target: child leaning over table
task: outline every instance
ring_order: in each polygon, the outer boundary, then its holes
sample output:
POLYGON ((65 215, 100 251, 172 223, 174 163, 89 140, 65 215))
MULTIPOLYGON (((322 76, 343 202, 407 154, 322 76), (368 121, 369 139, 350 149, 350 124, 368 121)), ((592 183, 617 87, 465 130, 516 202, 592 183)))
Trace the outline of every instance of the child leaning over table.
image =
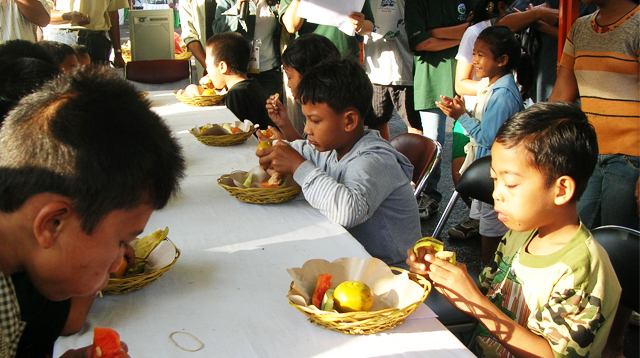
MULTIPOLYGON (((152 212, 165 206, 172 194, 177 191, 179 180, 184 174, 184 159, 179 145, 164 123, 139 96, 134 88, 107 68, 100 67, 86 68, 57 78, 41 87, 38 92, 22 98, 18 105, 8 114, 0 131, 0 251, 0 308, 2 319, 0 330, 0 357, 13 357, 27 320, 18 304, 11 276, 21 272, 26 273, 36 290, 50 301, 61 301, 71 297, 94 295, 108 284, 109 274, 120 266, 126 246, 142 232, 152 212)), ((92 356, 90 346, 63 353, 64 358, 92 356)), ((121 357, 129 357, 124 344, 121 357)))
POLYGON ((251 52, 250 44, 241 34, 234 32, 224 32, 210 37, 206 43, 206 69, 215 89, 220 90, 227 88, 228 91, 223 101, 227 108, 233 112, 240 121, 248 119, 255 124, 259 124, 261 129, 266 129, 270 125, 274 125, 268 115, 264 104, 266 99, 258 80, 247 77, 247 71, 250 60, 251 52))
POLYGON ((293 141, 288 145, 281 143, 258 152, 261 166, 282 173, 291 173, 300 185, 307 201, 331 220, 345 227, 364 247, 371 255, 380 259, 389 265, 406 267, 404 260, 406 251, 421 235, 417 206, 410 183, 413 168, 409 161, 380 136, 378 131, 364 130, 363 116, 371 110, 372 86, 365 71, 359 64, 347 59, 327 60, 308 70, 299 83, 296 92, 307 120, 304 131, 308 139, 293 141))
POLYGON ((502 239, 492 262, 480 275, 478 288, 463 264, 453 265, 420 249, 418 257, 409 249, 407 262, 414 272, 428 275, 437 290, 459 309, 482 322, 476 342, 481 356, 494 357, 528 356, 545 357, 571 357, 600 356, 608 336, 618 303, 621 289, 607 254, 580 221, 576 209, 577 201, 585 189, 596 162, 598 150, 595 132, 584 114, 572 104, 558 102, 537 104, 513 116, 505 122, 498 132, 492 148, 491 174, 495 184, 493 195, 498 216, 510 230, 502 239))

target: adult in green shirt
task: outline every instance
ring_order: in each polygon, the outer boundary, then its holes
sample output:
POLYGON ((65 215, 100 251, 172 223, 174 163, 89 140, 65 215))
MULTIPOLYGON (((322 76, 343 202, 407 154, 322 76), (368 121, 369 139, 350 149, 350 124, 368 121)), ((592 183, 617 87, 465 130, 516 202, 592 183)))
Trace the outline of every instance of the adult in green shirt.
MULTIPOLYGON (((323 25, 307 22, 306 19, 297 16, 298 7, 300 4, 300 0, 281 0, 280 5, 280 20, 288 32, 296 35, 296 38, 301 35, 308 33, 315 33, 326 37, 334 43, 344 58, 359 59, 360 48, 355 36, 350 36, 341 31, 336 26, 323 25)), ((369 34, 373 28, 374 24, 374 19, 369 0, 365 0, 363 7, 361 12, 353 12, 349 15, 357 34, 363 36, 369 34)))
MULTIPOLYGON (((444 0, 438 1, 406 0, 405 11, 405 24, 410 47, 414 53, 414 97, 415 110, 419 111, 423 128, 423 135, 437 141, 444 147, 446 116, 434 103, 440 100, 440 95, 454 96, 454 85, 456 62, 455 58, 462 35, 469 25, 467 19, 475 4, 475 0, 444 0)), ((427 219, 437 212, 442 195, 436 188, 440 179, 440 164, 438 164, 430 176, 425 189, 419 203, 420 219, 427 219)))

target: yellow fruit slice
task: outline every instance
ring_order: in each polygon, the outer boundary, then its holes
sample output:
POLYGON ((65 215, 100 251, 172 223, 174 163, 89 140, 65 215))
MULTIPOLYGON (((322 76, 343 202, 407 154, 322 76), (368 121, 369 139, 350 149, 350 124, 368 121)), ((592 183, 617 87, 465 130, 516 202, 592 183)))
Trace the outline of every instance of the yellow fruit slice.
POLYGON ((264 141, 259 143, 256 149, 256 151, 260 151, 261 150, 269 147, 272 146, 272 142, 270 141, 264 141))
POLYGON ((456 263, 456 256, 455 252, 449 251, 443 251, 439 252, 436 252, 435 255, 436 258, 447 261, 455 265, 456 263))
POLYGON ((369 311, 373 304, 373 294, 370 288, 362 282, 356 281, 345 281, 338 285, 333 292, 334 304, 334 308, 340 313, 363 311, 369 311))
POLYGON ((168 226, 164 230, 160 229, 138 240, 134 247, 135 257, 141 259, 146 259, 156 246, 165 239, 169 231, 168 226))
POLYGON ((443 251, 444 249, 444 243, 432 237, 425 237, 417 241, 413 248, 414 253, 418 256, 418 249, 422 247, 431 247, 437 252, 443 251))

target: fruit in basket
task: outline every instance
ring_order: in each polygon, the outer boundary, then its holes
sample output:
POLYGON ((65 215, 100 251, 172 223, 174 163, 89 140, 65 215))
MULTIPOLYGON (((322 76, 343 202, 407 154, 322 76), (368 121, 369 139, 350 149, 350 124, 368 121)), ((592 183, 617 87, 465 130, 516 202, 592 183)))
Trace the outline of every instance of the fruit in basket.
POLYGON ((344 281, 335 288, 333 296, 334 300, 334 308, 339 312, 344 313, 349 312, 366 311, 370 310, 373 304, 373 294, 369 286, 362 282, 358 281, 344 281))
POLYGON ((121 263, 119 267, 115 272, 115 276, 120 277, 124 276, 127 270, 128 266, 128 262, 125 256, 124 255, 121 263))
POLYGON ((216 94, 215 90, 214 89, 210 89, 208 88, 206 89, 202 92, 203 97, 204 96, 212 96, 216 94))
POLYGON ((165 227, 165 229, 160 229, 144 237, 139 239, 133 246, 135 253, 136 260, 141 259, 146 260, 153 249, 161 243, 167 236, 169 231, 168 227, 165 227))
POLYGON ((93 347, 94 353, 93 357, 106 358, 116 358, 121 357, 121 347, 119 334, 114 330, 110 328, 106 328, 96 327, 94 330, 93 347))
POLYGON ((321 310, 325 311, 329 311, 333 310, 334 306, 334 301, 333 294, 335 290, 336 289, 328 289, 325 293, 321 305, 321 310))
POLYGON ((274 172, 268 181, 258 183, 262 186, 266 188, 270 188, 277 187, 283 184, 284 182, 284 178, 282 174, 277 172, 274 172))
POLYGON ((312 299, 312 304, 320 309, 322 304, 323 298, 327 290, 331 287, 331 283, 332 275, 330 274, 319 274, 318 277, 317 282, 312 299))
POLYGON ((264 141, 259 143, 256 149, 256 151, 260 151, 261 150, 269 147, 272 146, 272 142, 270 141, 264 141))

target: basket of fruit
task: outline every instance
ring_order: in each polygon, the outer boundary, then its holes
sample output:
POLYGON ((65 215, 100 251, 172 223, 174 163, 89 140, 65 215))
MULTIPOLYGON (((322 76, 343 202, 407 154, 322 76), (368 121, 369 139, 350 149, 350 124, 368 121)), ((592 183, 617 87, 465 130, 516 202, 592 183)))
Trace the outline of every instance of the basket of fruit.
POLYGON ((211 146, 229 146, 243 143, 254 133, 256 129, 252 122, 246 119, 244 122, 237 121, 233 123, 213 124, 208 124, 201 126, 197 126, 190 130, 190 132, 197 140, 206 145, 211 146))
POLYGON ((181 102, 188 105, 197 107, 212 106, 220 103, 227 93, 219 93, 212 89, 205 89, 204 87, 190 84, 183 90, 176 90, 174 93, 177 99, 181 102))
POLYGON ((135 263, 130 266, 124 258, 122 265, 115 274, 115 277, 110 277, 107 287, 100 292, 103 294, 122 294, 143 288, 156 280, 174 266, 180 255, 180 251, 167 236, 169 230, 166 227, 164 230, 160 229, 142 238, 133 241, 131 244, 135 252, 135 263))
POLYGON ((232 196, 243 202, 254 204, 258 204, 281 203, 293 200, 301 192, 301 188, 293 179, 292 175, 282 175, 278 173, 269 174, 259 166, 247 171, 236 171, 230 174, 221 176, 218 180, 218 184, 226 190, 232 196))
POLYGON ((426 278, 399 268, 391 268, 377 258, 343 258, 330 262, 323 260, 309 260, 302 267, 287 270, 293 279, 287 296, 291 305, 307 316, 309 321, 326 329, 337 331, 346 334, 372 334, 393 328, 400 324, 424 302, 431 290, 431 284, 426 278))

